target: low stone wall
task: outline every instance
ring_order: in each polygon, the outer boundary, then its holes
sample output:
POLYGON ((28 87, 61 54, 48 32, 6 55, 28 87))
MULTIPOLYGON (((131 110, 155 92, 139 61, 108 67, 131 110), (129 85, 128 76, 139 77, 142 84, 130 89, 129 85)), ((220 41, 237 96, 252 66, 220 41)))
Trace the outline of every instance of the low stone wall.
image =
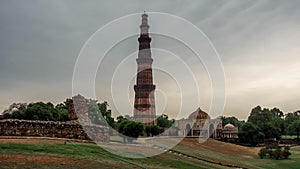
POLYGON ((75 120, 71 121, 64 122, 42 121, 17 120, 17 119, 7 119, 3 120, 0 120, 0 136, 34 136, 49 137, 66 138, 70 139, 91 140, 103 142, 108 142, 110 138, 109 133, 109 128, 105 126, 101 126, 92 124, 82 126, 79 122, 75 120))

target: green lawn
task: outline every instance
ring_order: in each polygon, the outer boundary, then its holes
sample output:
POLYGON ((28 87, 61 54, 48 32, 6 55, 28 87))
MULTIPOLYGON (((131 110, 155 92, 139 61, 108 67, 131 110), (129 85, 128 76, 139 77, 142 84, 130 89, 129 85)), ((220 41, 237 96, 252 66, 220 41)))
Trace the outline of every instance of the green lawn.
POLYGON ((281 138, 286 139, 293 139, 297 138, 297 135, 282 135, 281 138))
POLYGON ((285 169, 285 168, 292 169, 298 169, 300 165, 300 147, 295 147, 290 150, 290 151, 292 155, 288 158, 290 159, 277 160, 273 159, 258 159, 256 165, 262 168, 271 169, 277 169, 275 168, 282 169, 280 168, 285 169))
MULTIPOLYGON (((0 153, 9 154, 26 154, 47 155, 51 155, 55 156, 81 159, 92 160, 92 162, 88 164, 81 164, 84 166, 78 166, 71 164, 67 164, 62 166, 59 164, 50 164, 42 165, 38 163, 30 163, 22 164, 15 166, 17 164, 12 164, 11 163, 12 167, 21 168, 86 168, 99 168, 100 165, 102 169, 103 168, 167 168, 188 168, 186 169, 200 168, 196 161, 190 160, 179 160, 175 157, 171 155, 164 157, 159 156, 141 159, 137 159, 123 158, 112 154, 104 150, 100 147, 95 145, 73 144, 26 144, 6 143, 2 143, 0 146, 0 153)), ((0 168, 10 167, 8 163, 0 163, 0 168)))
MULTIPOLYGON (((260 159, 257 153, 250 151, 245 151, 245 148, 251 150, 255 150, 259 148, 251 147, 244 147, 222 142, 220 142, 213 140, 207 140, 208 143, 204 144, 193 144, 198 141, 196 139, 189 144, 179 144, 172 149, 186 154, 208 160, 214 162, 220 162, 223 164, 229 164, 234 165, 245 168, 260 168, 265 169, 263 168, 282 169, 289 168, 294 169, 292 168, 298 169, 300 165, 300 147, 292 147, 290 151, 293 154, 287 159, 276 160, 272 159, 260 159)), ((164 141, 161 141, 160 144, 163 145, 164 141)))
MULTIPOLYGON (((45 169, 49 168, 59 169, 66 168, 70 169, 89 168, 120 168, 124 169, 139 168, 151 168, 155 169, 180 168, 186 169, 209 168, 229 168, 207 162, 176 155, 170 153, 166 153, 156 156, 142 159, 124 158, 110 153, 98 146, 90 144, 69 143, 65 145, 61 143, 50 144, 46 143, 32 144, 8 143, 0 143, 0 155, 13 154, 18 154, 42 156, 51 156, 76 159, 78 163, 69 163, 63 164, 59 163, 52 163, 42 164, 38 162, 33 162, 17 163, 18 159, 10 159, 14 162, 0 161, 0 169, 9 168, 38 168, 45 169)), ((232 164, 248 168, 268 168, 272 169, 293 168, 299 168, 300 164, 300 147, 294 147, 290 150, 292 154, 289 159, 280 160, 268 159, 261 159, 255 154, 245 156, 248 154, 239 154, 227 155, 217 151, 214 151, 201 148, 179 144, 172 149, 195 157, 200 157, 204 159, 208 159, 212 161, 219 161, 225 164, 232 164)))

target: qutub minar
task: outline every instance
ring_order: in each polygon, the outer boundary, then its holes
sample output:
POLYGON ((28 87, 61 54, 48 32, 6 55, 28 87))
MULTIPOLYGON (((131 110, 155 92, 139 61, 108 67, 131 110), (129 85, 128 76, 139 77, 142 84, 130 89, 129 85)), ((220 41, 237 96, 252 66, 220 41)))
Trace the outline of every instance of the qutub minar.
POLYGON ((141 122, 145 125, 156 125, 156 121, 155 98, 154 94, 155 90, 155 86, 153 83, 152 64, 153 60, 151 56, 151 49, 150 45, 151 39, 149 36, 149 28, 147 16, 148 16, 145 12, 142 16, 142 23, 140 26, 141 31, 138 39, 139 43, 139 47, 138 58, 136 59, 137 65, 137 72, 136 85, 134 85, 135 96, 133 117, 135 121, 141 122))

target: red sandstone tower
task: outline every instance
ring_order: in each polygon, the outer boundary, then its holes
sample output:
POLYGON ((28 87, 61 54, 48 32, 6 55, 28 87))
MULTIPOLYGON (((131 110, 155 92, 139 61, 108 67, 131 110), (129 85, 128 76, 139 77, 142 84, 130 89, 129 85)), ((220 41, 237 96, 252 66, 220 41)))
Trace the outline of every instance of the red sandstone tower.
POLYGON ((142 23, 140 26, 141 31, 138 39, 139 43, 139 49, 138 58, 136 59, 137 65, 137 74, 136 85, 134 85, 135 96, 134 107, 134 120, 144 123, 146 125, 156 125, 155 97, 154 96, 155 86, 153 83, 152 68, 152 64, 153 60, 151 56, 151 49, 150 45, 151 39, 149 36, 149 27, 147 19, 148 15, 144 13, 142 16, 142 23))

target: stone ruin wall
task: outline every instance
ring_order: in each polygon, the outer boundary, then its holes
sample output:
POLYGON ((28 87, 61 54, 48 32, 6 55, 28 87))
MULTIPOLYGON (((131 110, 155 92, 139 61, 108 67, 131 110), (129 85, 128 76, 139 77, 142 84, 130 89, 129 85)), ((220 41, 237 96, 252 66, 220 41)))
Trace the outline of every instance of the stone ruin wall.
POLYGON ((78 95, 66 100, 66 104, 69 112, 68 116, 70 120, 65 122, 43 121, 20 120, 14 119, 8 119, 0 120, 0 136, 29 136, 52 137, 72 139, 89 140, 104 142, 108 142, 110 140, 109 129, 107 126, 104 126, 92 124, 87 116, 88 112, 88 108, 86 100, 83 96, 78 95))
POLYGON ((108 142, 110 138, 108 128, 104 126, 94 125, 93 124, 89 125, 82 126, 78 121, 56 122, 50 121, 34 121, 26 120, 8 119, 0 120, 0 136, 25 136, 52 137, 72 139, 89 140, 93 139, 94 140, 104 142, 108 142), (89 136, 88 134, 84 131, 88 131, 89 136))

